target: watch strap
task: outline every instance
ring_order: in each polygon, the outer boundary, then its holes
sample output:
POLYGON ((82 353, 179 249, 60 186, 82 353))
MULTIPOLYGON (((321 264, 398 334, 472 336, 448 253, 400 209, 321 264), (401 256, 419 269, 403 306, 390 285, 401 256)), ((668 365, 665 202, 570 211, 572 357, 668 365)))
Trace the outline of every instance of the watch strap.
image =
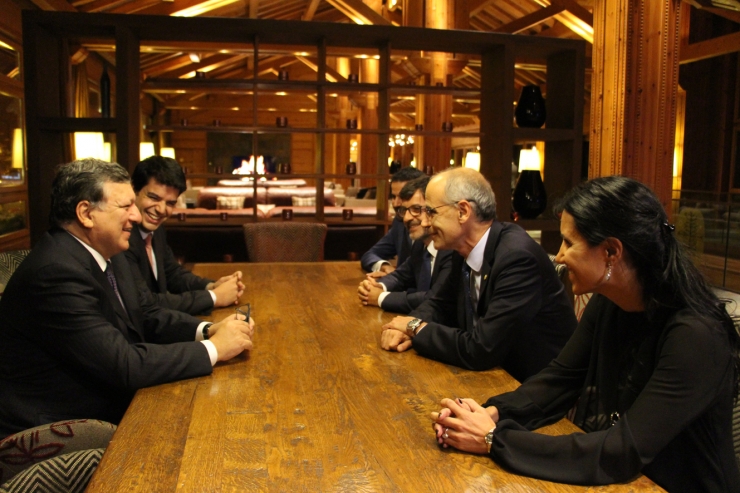
POLYGON ((208 323, 203 326, 202 331, 202 335, 204 340, 208 340, 210 336, 210 327, 214 324, 212 323, 208 323))

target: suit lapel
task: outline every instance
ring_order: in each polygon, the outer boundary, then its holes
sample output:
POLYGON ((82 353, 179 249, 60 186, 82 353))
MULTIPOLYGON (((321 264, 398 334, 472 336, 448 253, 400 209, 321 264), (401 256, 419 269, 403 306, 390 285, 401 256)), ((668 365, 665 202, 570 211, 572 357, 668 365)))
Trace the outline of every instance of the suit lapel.
POLYGON ((481 267, 481 280, 480 291, 476 308, 476 312, 481 316, 480 307, 488 305, 487 303, 481 304, 481 300, 488 299, 486 292, 490 284, 492 285, 493 280, 490 275, 492 266, 495 260, 495 256, 496 248, 501 237, 501 233, 503 228, 503 223, 498 221, 494 221, 491 226, 485 249, 483 263, 481 267))
POLYGON ((156 281, 159 287, 159 293, 167 293, 167 281, 165 273, 164 264, 165 252, 167 247, 166 243, 166 239, 164 236, 164 232, 161 227, 153 232, 153 251, 154 249, 156 259, 157 275, 156 281))
POLYGON ((113 297, 111 299, 115 307, 117 313, 130 332, 136 336, 131 339, 142 341, 144 340, 140 330, 140 321, 137 316, 138 312, 135 308, 139 306, 138 296, 138 292, 135 287, 135 281, 131 275, 130 268, 124 254, 119 254, 111 258, 112 267, 116 276, 119 292, 123 301, 126 306, 126 311, 118 300, 112 288, 105 277, 106 282, 113 297))

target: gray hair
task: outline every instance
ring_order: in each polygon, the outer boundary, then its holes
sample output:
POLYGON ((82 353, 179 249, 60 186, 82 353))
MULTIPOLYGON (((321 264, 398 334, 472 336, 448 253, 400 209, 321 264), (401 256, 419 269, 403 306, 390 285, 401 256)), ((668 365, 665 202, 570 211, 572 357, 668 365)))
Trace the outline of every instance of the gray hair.
POLYGON ((463 200, 469 201, 476 217, 479 222, 484 222, 491 221, 496 219, 496 202, 495 195, 490 184, 483 175, 473 169, 465 168, 451 168, 439 174, 446 177, 445 191, 446 199, 450 202, 457 202, 463 200))
POLYGON ((129 173, 121 165, 92 158, 86 158, 59 166, 52 186, 51 199, 50 224, 60 227, 75 220, 77 205, 82 201, 89 201, 93 207, 98 207, 104 199, 104 184, 109 182, 118 183, 130 183, 129 173))

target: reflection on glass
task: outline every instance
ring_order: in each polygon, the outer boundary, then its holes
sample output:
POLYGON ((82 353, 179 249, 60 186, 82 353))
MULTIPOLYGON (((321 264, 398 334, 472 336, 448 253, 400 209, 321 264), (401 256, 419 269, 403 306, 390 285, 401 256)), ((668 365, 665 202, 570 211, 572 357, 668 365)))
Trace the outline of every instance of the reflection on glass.
POLYGON ((14 201, 16 202, 11 202, 0 204, 0 235, 4 235, 16 231, 22 230, 26 228, 25 213, 25 201, 14 201))
POLYGON ((10 45, 0 40, 0 73, 12 79, 21 80, 19 57, 19 53, 10 45))
POLYGON ((0 186, 13 186, 22 184, 24 179, 24 156, 23 133, 21 126, 21 99, 0 94, 0 186))

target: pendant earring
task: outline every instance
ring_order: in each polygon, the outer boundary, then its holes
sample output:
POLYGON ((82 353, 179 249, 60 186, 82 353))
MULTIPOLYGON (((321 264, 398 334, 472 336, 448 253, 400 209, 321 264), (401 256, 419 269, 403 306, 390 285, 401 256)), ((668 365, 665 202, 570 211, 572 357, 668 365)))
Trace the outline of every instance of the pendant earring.
POLYGON ((612 266, 611 262, 608 262, 607 265, 607 269, 605 277, 605 282, 607 282, 610 280, 612 273, 612 266))

